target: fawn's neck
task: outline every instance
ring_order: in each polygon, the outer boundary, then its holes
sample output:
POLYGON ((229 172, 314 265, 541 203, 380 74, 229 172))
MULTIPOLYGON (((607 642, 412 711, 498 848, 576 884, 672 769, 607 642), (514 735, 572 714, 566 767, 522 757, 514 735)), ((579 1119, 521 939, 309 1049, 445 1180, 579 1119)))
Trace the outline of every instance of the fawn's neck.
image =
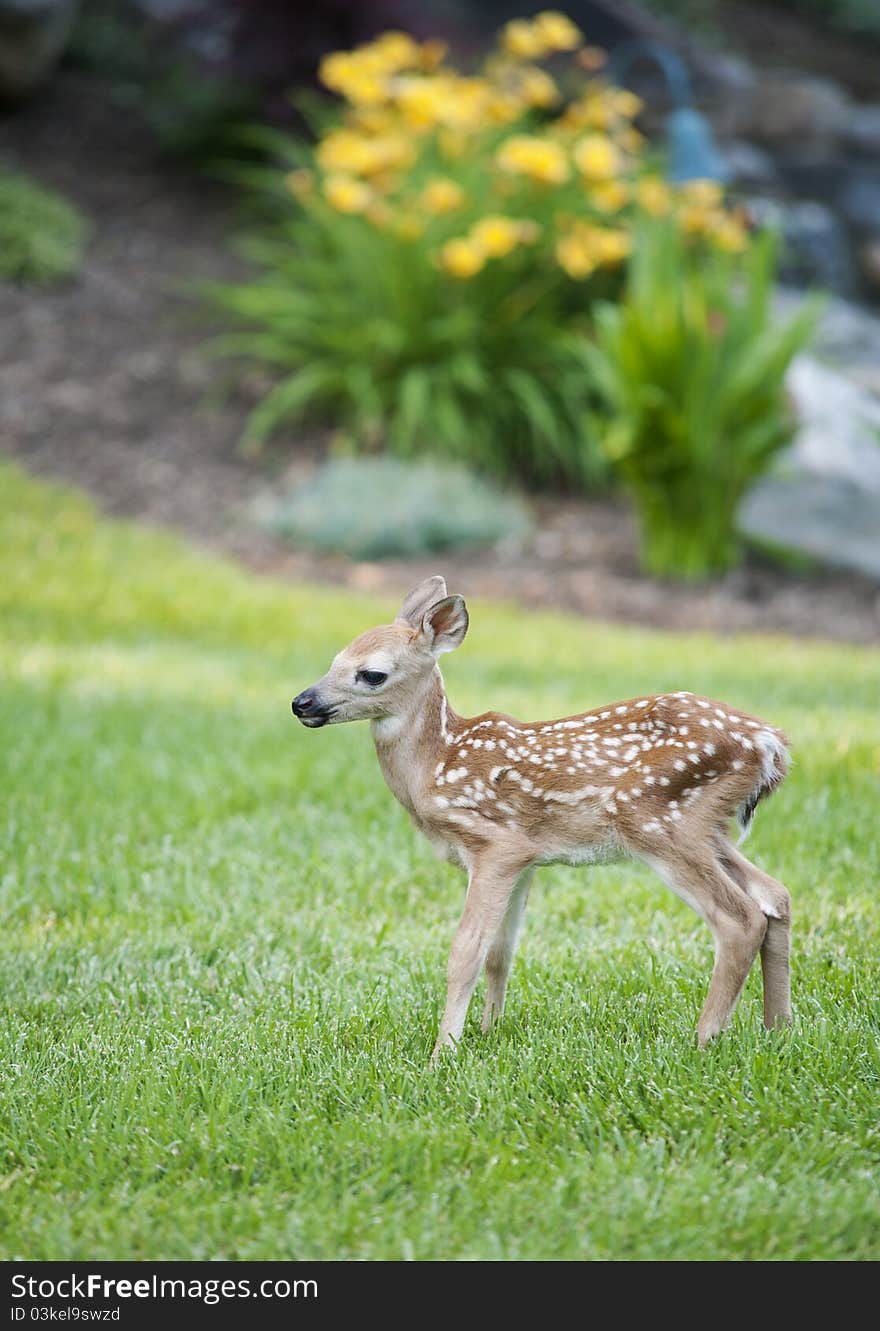
POLYGON ((459 719, 448 704, 440 668, 435 666, 423 690, 406 713, 373 721, 371 726, 377 754, 386 782, 397 799, 412 813, 420 791, 429 784, 436 764, 446 755, 459 719))

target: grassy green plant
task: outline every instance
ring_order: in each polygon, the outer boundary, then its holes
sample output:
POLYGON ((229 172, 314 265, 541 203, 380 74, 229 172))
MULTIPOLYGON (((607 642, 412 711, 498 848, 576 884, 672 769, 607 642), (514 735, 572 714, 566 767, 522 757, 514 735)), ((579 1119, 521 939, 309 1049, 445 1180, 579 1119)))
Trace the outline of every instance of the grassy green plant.
POLYGON ((247 441, 254 447, 282 425, 312 419, 343 427, 357 447, 384 444, 399 455, 439 452, 504 477, 585 486, 605 478, 607 470, 591 427, 592 390, 583 341, 592 302, 617 293, 636 219, 673 214, 699 248, 740 248, 748 243, 741 223, 718 196, 701 204, 690 185, 673 189, 657 173, 657 165, 633 122, 641 104, 632 93, 583 74, 603 59, 593 48, 581 49, 581 66, 560 70, 560 84, 537 62, 582 48, 584 38, 564 16, 552 12, 507 24, 479 72, 466 77, 445 62, 443 45, 391 32, 354 51, 332 53, 321 63, 320 77, 345 103, 322 115, 314 148, 276 137, 277 169, 244 172, 244 180, 272 188, 277 210, 274 222, 246 250, 259 271, 252 281, 212 288, 213 303, 236 331, 217 343, 218 350, 260 362, 271 369, 276 382, 252 414, 247 441))
POLYGON ((55 193, 46 189, 20 173, 2 169, 0 173, 0 279, 38 283, 54 282, 75 273, 80 264, 87 231, 85 220, 75 208, 55 193))
POLYGON ((267 519, 272 527, 295 542, 322 550, 341 552, 360 559, 421 556, 436 551, 490 545, 507 536, 520 537, 528 531, 531 522, 525 506, 512 495, 502 495, 459 466, 426 462, 406 463, 386 458, 338 458, 323 465, 316 474, 279 502, 267 519))
POLYGON ((654 574, 698 578, 730 568, 740 557, 735 518, 741 499, 791 437, 794 425, 785 390, 785 372, 795 353, 808 341, 817 309, 812 301, 785 324, 775 324, 770 309, 776 240, 768 233, 757 239, 746 256, 736 260, 717 253, 693 264, 675 228, 655 225, 639 236, 621 302, 597 309, 595 342, 588 348, 591 371, 605 407, 604 446, 634 498, 640 515, 643 566, 654 574))
POLYGON ((652 689, 691 687, 768 716, 791 734, 797 762, 787 783, 758 817, 749 852, 793 889, 795 1028, 778 1039, 762 1032, 758 976, 751 977, 731 1031, 701 1055, 691 1036, 711 962, 711 938, 696 917, 641 866, 542 871, 534 889, 503 1027, 486 1040, 469 1021, 460 1055, 434 1076, 426 1071, 449 942, 461 904, 461 875, 436 861, 381 782, 366 727, 306 733, 289 716, 291 693, 318 675, 342 642, 396 608, 347 592, 282 586, 187 551, 170 538, 99 520, 84 502, 0 469, 0 728, 4 833, 0 871, 0 1059, 0 1252, 4 1258, 55 1259, 865 1259, 880 1257, 877 1112, 880 1036, 877 650, 755 639, 736 642, 626 630, 474 604, 471 637, 445 671, 456 706, 551 716, 652 689))
POLYGON ((380 443, 405 460, 433 453, 478 468, 504 480, 572 481, 579 485, 597 484, 608 474, 591 427, 590 408, 593 404, 582 337, 560 318, 554 284, 529 283, 526 256, 519 259, 521 291, 511 290, 510 272, 490 271, 467 288, 429 263, 422 248, 394 233, 376 228, 319 204, 307 213, 296 211, 242 248, 263 274, 248 283, 210 287, 209 297, 222 316, 242 330, 215 340, 217 352, 262 363, 274 371, 276 384, 251 414, 244 446, 250 452, 286 423, 332 424, 354 447, 374 449, 380 443))

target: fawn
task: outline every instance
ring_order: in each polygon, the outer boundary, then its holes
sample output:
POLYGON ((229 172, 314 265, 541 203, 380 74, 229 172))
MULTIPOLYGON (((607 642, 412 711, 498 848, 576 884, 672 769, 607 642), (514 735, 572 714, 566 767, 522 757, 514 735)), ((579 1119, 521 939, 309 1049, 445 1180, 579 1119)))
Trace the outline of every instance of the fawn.
POLYGON ((708 923, 716 941, 715 964, 696 1032, 701 1047, 728 1023, 756 954, 761 952, 765 1024, 770 1027, 790 1022, 789 942, 790 898, 784 886, 747 860, 728 838, 729 821, 735 813, 745 834, 757 804, 783 780, 788 770, 787 740, 778 729, 723 704, 683 691, 634 699, 558 720, 526 724, 492 711, 466 720, 449 707, 437 658, 462 644, 470 619, 462 596, 448 596, 444 578, 435 575, 409 592, 394 622, 365 631, 337 655, 325 676, 292 700, 293 713, 307 728, 370 718, 378 759, 388 786, 437 850, 468 872, 467 896, 449 958, 447 999, 433 1056, 459 1041, 472 992, 484 963, 487 977, 483 1031, 501 1016, 517 937, 535 866, 560 862, 579 865, 637 855, 708 923))

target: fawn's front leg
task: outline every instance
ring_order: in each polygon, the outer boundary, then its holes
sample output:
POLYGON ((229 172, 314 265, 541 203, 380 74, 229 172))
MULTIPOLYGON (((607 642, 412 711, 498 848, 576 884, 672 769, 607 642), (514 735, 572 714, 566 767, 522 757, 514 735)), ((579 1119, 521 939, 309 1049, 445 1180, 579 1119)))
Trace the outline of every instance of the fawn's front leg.
POLYGON ((527 902, 533 871, 529 868, 521 876, 510 895, 506 911, 497 934, 490 947, 486 961, 486 995, 481 1029, 486 1032, 503 1014, 507 985, 521 923, 527 902))
POLYGON ((435 1062, 443 1046, 455 1046, 460 1039, 470 999, 483 965, 504 921, 511 899, 524 866, 483 858, 472 866, 464 910, 453 941, 447 969, 447 999, 431 1061, 435 1062))

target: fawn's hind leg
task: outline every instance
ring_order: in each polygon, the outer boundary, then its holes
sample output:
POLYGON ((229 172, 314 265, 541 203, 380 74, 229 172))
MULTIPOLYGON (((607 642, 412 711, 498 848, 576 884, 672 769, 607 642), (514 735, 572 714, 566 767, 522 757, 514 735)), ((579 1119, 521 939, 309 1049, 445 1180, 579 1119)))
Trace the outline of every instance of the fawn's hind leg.
POLYGON ((662 856, 642 855, 678 895, 700 914, 712 930, 716 946, 715 961, 708 993, 697 1025, 698 1042, 701 1048, 726 1026, 731 1017, 751 967, 764 940, 767 924, 765 917, 755 902, 725 870, 719 859, 709 851, 677 848, 662 856))
POLYGON ((790 976, 790 895, 783 885, 753 864, 727 838, 723 838, 718 856, 724 868, 737 883, 756 903, 767 918, 767 929, 761 949, 764 1002, 764 1022, 768 1028, 791 1023, 790 976))

